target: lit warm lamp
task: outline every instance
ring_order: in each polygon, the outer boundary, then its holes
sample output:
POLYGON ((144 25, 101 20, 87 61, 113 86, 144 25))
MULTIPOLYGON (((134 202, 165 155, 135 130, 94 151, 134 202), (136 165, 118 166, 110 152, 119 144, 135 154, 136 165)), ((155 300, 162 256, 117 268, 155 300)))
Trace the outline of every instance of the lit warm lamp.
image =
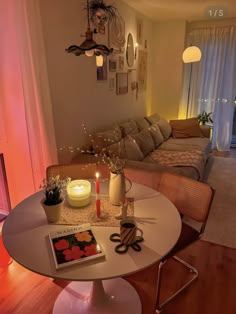
POLYGON ((90 203, 91 189, 91 184, 89 181, 85 180, 72 180, 67 186, 67 199, 69 204, 74 207, 82 207, 86 206, 90 203))
POLYGON ((102 67, 103 65, 103 56, 101 55, 97 56, 96 57, 96 66, 98 67, 102 67))
POLYGON ((182 58, 183 56, 183 61, 184 63, 188 63, 197 62, 201 60, 201 51, 198 47, 194 46, 189 46, 191 47, 187 47, 184 51, 183 54, 182 58))
POLYGON ((192 68, 192 63, 197 62, 199 62, 201 59, 201 51, 198 47, 194 46, 190 46, 185 49, 182 56, 184 64, 185 63, 189 63, 191 64, 190 71, 190 75, 188 92, 187 105, 186 118, 188 118, 189 105, 190 89, 191 84, 192 68))

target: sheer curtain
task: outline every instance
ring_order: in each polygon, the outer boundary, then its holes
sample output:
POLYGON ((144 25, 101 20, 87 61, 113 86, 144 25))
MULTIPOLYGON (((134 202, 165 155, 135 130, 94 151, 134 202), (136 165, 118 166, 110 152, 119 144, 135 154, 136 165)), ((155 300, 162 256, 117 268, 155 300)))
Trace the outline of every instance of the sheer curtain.
MULTIPOLYGON (((204 110, 208 112, 213 112, 214 127, 213 129, 212 146, 220 150, 226 151, 230 149, 232 130, 234 106, 234 101, 236 93, 236 26, 211 26, 200 28, 192 29, 188 37, 188 43, 196 46, 200 48, 202 53, 202 58, 200 62, 192 64, 192 73, 189 100, 189 117, 193 117, 204 110)), ((188 76, 188 70, 185 66, 184 97, 186 100, 186 91, 188 88, 189 77, 188 76)))
POLYGON ((50 98, 46 64, 41 27, 40 15, 38 1, 18 0, 0 1, 0 37, 1 41, 0 58, 0 116, 4 123, 0 129, 0 149, 4 154, 9 185, 11 200, 13 206, 27 196, 38 189, 40 183, 45 176, 45 171, 47 166, 57 162, 57 155, 53 121, 52 106, 50 98))

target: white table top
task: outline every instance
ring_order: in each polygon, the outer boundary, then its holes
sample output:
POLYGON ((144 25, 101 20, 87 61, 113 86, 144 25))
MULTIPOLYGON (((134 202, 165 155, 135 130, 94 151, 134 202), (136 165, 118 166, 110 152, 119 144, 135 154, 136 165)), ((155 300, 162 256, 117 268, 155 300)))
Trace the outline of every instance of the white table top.
MULTIPOLYGON (((99 242, 103 248, 105 255, 105 259, 100 259, 89 262, 82 263, 56 270, 53 259, 48 237, 49 232, 57 230, 65 229, 65 226, 48 224, 45 214, 40 202, 43 196, 42 191, 36 193, 24 200, 11 211, 6 220, 3 227, 3 241, 10 255, 20 264, 28 269, 45 276, 70 280, 88 281, 99 279, 108 279, 122 276, 133 273, 147 267, 160 260, 163 256, 167 254, 175 244, 180 234, 181 228, 181 220, 178 212, 174 205, 161 194, 147 187, 133 183, 132 188, 127 196, 134 197, 135 201, 134 206, 134 210, 138 225, 143 231, 144 241, 140 243, 142 250, 137 252, 130 248, 126 254, 117 254, 114 249, 117 244, 109 240, 109 236, 115 232, 119 232, 119 227, 93 227, 99 242)), ((105 192, 107 185, 101 185, 101 193, 105 192)))

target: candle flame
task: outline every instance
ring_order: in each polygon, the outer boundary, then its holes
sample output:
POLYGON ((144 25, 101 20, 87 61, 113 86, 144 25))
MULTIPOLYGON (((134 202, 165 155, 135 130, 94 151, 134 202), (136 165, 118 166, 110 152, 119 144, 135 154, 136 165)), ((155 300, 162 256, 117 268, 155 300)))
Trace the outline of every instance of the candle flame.
POLYGON ((81 185, 75 185, 73 188, 73 190, 77 192, 84 191, 85 190, 85 186, 81 185))
POLYGON ((99 177, 99 173, 97 171, 95 175, 98 180, 99 177))

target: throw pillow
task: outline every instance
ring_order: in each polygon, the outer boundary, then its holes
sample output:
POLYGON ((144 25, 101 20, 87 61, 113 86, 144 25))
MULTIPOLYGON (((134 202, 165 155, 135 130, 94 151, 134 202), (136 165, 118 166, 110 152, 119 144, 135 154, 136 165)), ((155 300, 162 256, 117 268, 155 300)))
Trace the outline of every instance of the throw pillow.
POLYGON ((135 120, 130 119, 130 120, 124 123, 120 124, 121 131, 123 136, 135 134, 137 134, 139 131, 136 123, 135 120))
POLYGON ((121 131, 118 125, 114 126, 114 128, 106 131, 94 133, 93 141, 92 145, 95 153, 99 153, 105 148, 108 146, 121 140, 122 136, 121 131))
POLYGON ((136 123, 138 127, 138 128, 140 131, 144 129, 147 129, 150 125, 148 121, 143 117, 144 118, 136 119, 136 123))
POLYGON ((156 149, 164 140, 164 138, 159 128, 158 124, 152 124, 148 129, 151 135, 156 149))
POLYGON ((145 156, 147 155, 155 149, 155 146, 151 135, 148 129, 143 129, 142 131, 135 135, 132 135, 132 136, 135 140, 143 154, 145 156))
POLYGON ((144 156, 139 147, 135 141, 131 136, 127 135, 127 136, 123 138, 118 142, 111 145, 106 148, 106 151, 110 157, 125 159, 139 161, 143 160, 144 156))
POLYGON ((149 116, 145 117, 145 119, 150 123, 148 124, 153 124, 157 123, 160 119, 160 116, 159 115, 155 113, 156 114, 153 114, 149 116))
POLYGON ((197 118, 188 118, 190 119, 170 120, 170 124, 172 129, 172 137, 175 138, 179 138, 198 137, 203 137, 203 135, 200 128, 199 123, 197 118))
POLYGON ((164 138, 164 140, 167 140, 171 135, 172 130, 170 125, 167 120, 166 120, 162 118, 160 118, 156 124, 158 125, 162 134, 164 138))

